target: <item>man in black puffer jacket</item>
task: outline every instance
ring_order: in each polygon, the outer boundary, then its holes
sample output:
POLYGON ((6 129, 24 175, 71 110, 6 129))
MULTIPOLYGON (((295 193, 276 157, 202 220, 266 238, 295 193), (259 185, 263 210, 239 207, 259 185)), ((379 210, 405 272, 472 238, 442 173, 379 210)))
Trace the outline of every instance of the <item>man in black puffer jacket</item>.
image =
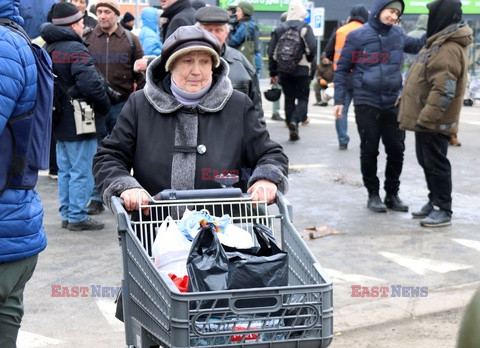
POLYGON ((62 227, 75 231, 84 230, 95 230, 102 229, 105 224, 87 218, 87 204, 93 191, 92 160, 97 148, 97 133, 105 133, 105 121, 103 115, 107 114, 110 108, 110 102, 107 96, 101 79, 81 38, 83 30, 83 14, 73 5, 69 3, 58 3, 51 10, 52 24, 48 23, 41 27, 41 36, 47 42, 46 49, 52 55, 53 70, 57 78, 56 94, 63 94, 62 101, 64 101, 62 107, 57 109, 55 117, 56 121, 53 126, 53 132, 57 142, 58 186, 62 227), (96 132, 77 135, 77 131, 74 116, 74 109, 70 99, 85 99, 95 112, 95 118, 96 132))
POLYGON ((397 118, 398 109, 395 104, 402 87, 401 65, 403 61, 403 52, 417 54, 425 42, 425 37, 418 39, 407 36, 396 24, 404 9, 404 1, 375 0, 366 24, 348 34, 334 75, 335 97, 334 117, 341 118, 346 99, 349 75, 353 73, 353 96, 357 127, 360 138, 360 159, 363 182, 368 192, 367 208, 375 212, 387 212, 387 208, 404 212, 408 211, 408 206, 399 198, 400 176, 402 171, 405 146, 405 132, 399 129, 397 118), (384 144, 386 156, 386 163, 384 189, 386 193, 384 203, 379 195, 380 183, 377 173, 377 161, 380 139, 384 144))

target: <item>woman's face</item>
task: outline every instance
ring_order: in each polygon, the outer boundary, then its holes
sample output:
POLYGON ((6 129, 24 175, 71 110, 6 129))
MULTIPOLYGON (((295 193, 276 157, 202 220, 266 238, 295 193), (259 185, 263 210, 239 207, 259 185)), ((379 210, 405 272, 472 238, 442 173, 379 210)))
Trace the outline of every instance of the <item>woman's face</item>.
POLYGON ((210 54, 202 51, 197 51, 188 53, 180 57, 173 63, 173 67, 171 72, 173 80, 177 87, 189 93, 195 93, 201 90, 210 84, 212 80, 212 58, 210 54))
POLYGON ((236 10, 236 12, 235 12, 237 20, 241 20, 244 16, 243 10, 239 7, 237 7, 236 10))

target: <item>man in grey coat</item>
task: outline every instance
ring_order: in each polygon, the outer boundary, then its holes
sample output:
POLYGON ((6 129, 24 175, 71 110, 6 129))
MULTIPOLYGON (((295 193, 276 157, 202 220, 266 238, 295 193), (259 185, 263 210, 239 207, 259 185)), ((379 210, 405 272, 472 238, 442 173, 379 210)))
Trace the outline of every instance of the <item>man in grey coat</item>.
POLYGON ((257 112, 258 112, 261 123, 265 123, 259 84, 255 69, 241 52, 225 44, 229 34, 230 28, 228 24, 229 20, 229 16, 226 10, 216 6, 207 6, 199 9, 196 13, 195 18, 202 28, 214 35, 220 43, 221 47, 221 57, 226 60, 230 68, 228 75, 234 89, 244 93, 251 99, 257 112))

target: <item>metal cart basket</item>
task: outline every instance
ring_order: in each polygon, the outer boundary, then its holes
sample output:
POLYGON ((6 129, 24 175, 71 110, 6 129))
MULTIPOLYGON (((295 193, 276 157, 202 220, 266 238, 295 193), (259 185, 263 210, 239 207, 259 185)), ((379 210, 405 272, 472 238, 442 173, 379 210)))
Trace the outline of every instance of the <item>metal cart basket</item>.
POLYGON ((152 201, 149 205, 140 207, 140 209, 149 208, 150 219, 141 218, 137 221, 132 221, 117 197, 112 197, 112 206, 117 219, 119 236, 122 249, 123 269, 123 308, 127 345, 138 347, 229 347, 233 346, 267 348, 308 347, 328 347, 333 339, 333 303, 332 282, 291 223, 291 205, 283 195, 278 193, 277 203, 279 214, 269 216, 266 202, 252 202, 249 197, 152 201), (220 216, 229 212, 233 223, 251 232, 253 224, 260 223, 273 229, 279 225, 281 232, 281 242, 279 246, 289 254, 288 286, 190 293, 181 293, 168 276, 156 270, 151 253, 156 230, 167 216, 180 216, 186 208, 199 211, 205 209, 212 215, 220 216))

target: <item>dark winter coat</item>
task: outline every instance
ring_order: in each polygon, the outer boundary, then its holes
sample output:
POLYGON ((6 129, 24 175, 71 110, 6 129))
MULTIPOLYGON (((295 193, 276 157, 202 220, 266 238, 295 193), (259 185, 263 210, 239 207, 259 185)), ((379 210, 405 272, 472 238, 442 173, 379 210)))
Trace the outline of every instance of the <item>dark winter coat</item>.
POLYGON ((258 78, 255 69, 241 52, 224 44, 221 56, 225 59, 229 66, 228 76, 231 81, 234 90, 236 90, 246 94, 252 101, 260 119, 264 116, 262 105, 261 93, 258 78))
MULTIPOLYGON (((257 114, 249 98, 244 94, 234 90, 227 76, 228 68, 223 58, 219 68, 215 69, 211 88, 197 106, 190 107, 182 105, 172 94, 170 88, 171 75, 160 68, 161 58, 157 58, 147 68, 147 83, 144 90, 137 92, 130 97, 122 111, 111 135, 100 143, 98 151, 94 158, 93 169, 95 180, 103 195, 103 201, 109 204, 111 196, 120 194, 127 189, 142 187, 152 194, 171 188, 174 176, 183 176, 188 169, 184 163, 176 172, 173 168, 174 156, 194 156, 193 176, 187 187, 199 189, 219 187, 213 180, 215 173, 236 171, 240 176, 240 182, 235 185, 244 191, 256 181, 265 178, 276 183, 280 191, 285 192, 288 186, 287 175, 288 161, 281 146, 271 140, 267 129, 259 123, 257 114), (179 131, 186 119, 190 119, 198 126, 183 128, 184 132, 179 131), (207 151, 201 155, 197 150, 197 145, 204 145, 207 151), (188 144, 188 146, 174 146, 174 144, 188 144), (197 142, 191 143, 191 138, 196 138, 197 142), (251 172, 251 177, 245 174, 251 172), (132 168, 134 175, 130 175, 132 168)), ((184 187, 172 187, 178 190, 184 187)))
POLYGON ((96 66, 108 81, 113 89, 121 94, 124 102, 134 90, 135 84, 137 90, 143 88, 145 81, 144 74, 133 72, 133 65, 136 60, 140 59, 145 55, 142 46, 138 37, 132 34, 134 49, 133 51, 124 28, 119 24, 117 28, 111 35, 104 33, 98 25, 88 35, 85 40, 89 51, 96 66))
MULTIPOLYGON (((41 36, 46 42, 46 50, 51 52, 54 73, 57 77, 57 82, 65 92, 71 90, 70 95, 73 98, 85 98, 94 109, 96 117, 97 134, 101 134, 105 132, 105 122, 104 115, 107 114, 110 108, 110 103, 105 91, 104 86, 85 45, 80 37, 69 27, 57 26, 47 23, 41 27, 41 36)), ((63 112, 53 126, 53 130, 55 135, 56 140, 65 141, 76 141, 95 138, 95 133, 90 134, 76 135, 76 130, 72 105, 66 97, 63 112)))
POLYGON ((324 79, 328 83, 329 83, 333 81, 334 75, 333 63, 331 61, 327 64, 323 64, 321 61, 321 63, 316 65, 316 77, 320 84, 320 79, 324 79))
POLYGON ((473 33, 471 28, 464 23, 451 25, 428 39, 424 48, 420 51, 416 60, 411 67, 405 83, 400 104, 398 119, 401 129, 416 131, 426 131, 451 135, 456 134, 467 81, 468 63, 468 47, 473 41, 473 33))
POLYGON ((162 24, 162 28, 161 32, 162 36, 162 43, 177 29, 182 26, 193 25, 196 23, 195 16, 195 9, 191 5, 190 0, 178 0, 163 11, 161 17, 168 19, 162 24))
POLYGON ((302 20, 288 20, 275 29, 272 35, 268 52, 269 58, 269 66, 270 76, 278 76, 277 63, 275 59, 278 41, 284 32, 289 28, 294 28, 300 32, 303 39, 302 46, 303 55, 294 72, 288 75, 291 76, 311 76, 311 63, 316 54, 316 40, 311 27, 302 20))
POLYGON ((403 52, 417 54, 425 42, 425 38, 419 39, 412 38, 404 34, 400 26, 389 26, 381 23, 378 17, 380 12, 391 0, 375 0, 367 22, 364 26, 349 33, 335 72, 334 82, 335 90, 335 105, 345 104, 348 75, 353 68, 353 87, 354 105, 368 105, 380 109, 389 109, 393 107, 400 93, 402 85, 401 67, 403 62, 403 52))

